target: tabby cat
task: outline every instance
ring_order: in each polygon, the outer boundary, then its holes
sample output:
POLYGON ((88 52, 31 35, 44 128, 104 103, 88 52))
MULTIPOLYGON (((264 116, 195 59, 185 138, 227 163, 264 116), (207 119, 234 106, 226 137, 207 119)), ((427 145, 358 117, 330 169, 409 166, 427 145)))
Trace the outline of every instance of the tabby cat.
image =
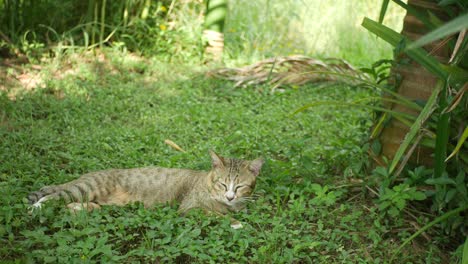
MULTIPOLYGON (((252 199, 251 195, 254 189, 257 177, 264 162, 262 157, 251 161, 222 157, 210 151, 212 162, 212 168, 210 172, 184 169, 156 168, 113 169, 88 173, 73 181, 58 185, 45 186, 38 191, 30 193, 28 199, 34 208, 40 207, 43 202, 52 199, 64 199, 71 210, 92 210, 98 208, 102 205, 123 205, 134 202, 142 202, 145 207, 150 207, 157 203, 176 202, 180 204, 179 211, 183 213, 192 208, 199 208, 217 214, 224 214, 230 211, 237 211, 245 207, 246 202, 252 199)), ((231 226, 238 228, 242 227, 239 222, 234 221, 231 226)))

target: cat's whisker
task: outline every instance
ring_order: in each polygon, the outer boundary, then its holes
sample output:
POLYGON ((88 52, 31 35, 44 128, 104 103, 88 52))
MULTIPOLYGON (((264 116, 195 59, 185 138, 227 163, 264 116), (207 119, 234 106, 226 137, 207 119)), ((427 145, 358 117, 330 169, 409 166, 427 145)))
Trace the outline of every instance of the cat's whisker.
POLYGON ((242 197, 238 199, 239 201, 239 202, 243 203, 250 202, 252 203, 256 201, 257 200, 253 197, 242 197))

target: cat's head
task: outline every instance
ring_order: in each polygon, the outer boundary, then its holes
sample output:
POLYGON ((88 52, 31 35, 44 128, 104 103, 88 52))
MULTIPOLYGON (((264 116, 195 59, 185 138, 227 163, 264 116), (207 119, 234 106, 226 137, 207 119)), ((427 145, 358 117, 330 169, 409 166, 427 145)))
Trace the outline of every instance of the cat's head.
POLYGON ((239 209, 250 199, 256 183, 256 179, 264 162, 263 158, 259 158, 252 161, 235 159, 222 157, 211 151, 212 167, 210 181, 212 193, 215 199, 234 209, 239 209))

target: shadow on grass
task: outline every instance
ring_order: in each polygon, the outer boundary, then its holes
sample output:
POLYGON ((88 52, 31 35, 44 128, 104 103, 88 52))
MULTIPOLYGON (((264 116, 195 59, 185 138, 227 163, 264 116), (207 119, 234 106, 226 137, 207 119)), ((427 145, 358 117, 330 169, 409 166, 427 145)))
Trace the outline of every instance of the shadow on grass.
MULTIPOLYGON (((386 259, 396 245, 383 227, 378 224, 377 214, 365 194, 361 194, 363 178, 362 169, 366 162, 364 145, 371 120, 367 111, 325 107, 292 116, 291 112, 313 100, 352 100, 364 96, 368 92, 340 86, 317 89, 315 85, 273 94, 257 89, 240 89, 227 82, 205 78, 191 65, 167 65, 157 61, 142 59, 130 60, 116 54, 106 54, 103 60, 89 62, 71 57, 57 65, 43 65, 44 88, 17 92, 13 99, 7 90, 0 94, 0 191, 3 195, 0 204, 0 260, 32 260, 40 262, 64 262, 77 261, 106 262, 131 261, 154 262, 194 261, 199 262, 225 262, 229 261, 261 263, 274 262, 325 262, 360 261, 373 262, 386 259), (60 206, 51 205, 33 216, 28 215, 24 198, 28 192, 46 185, 66 182, 86 172, 103 169, 154 166, 202 169, 208 169, 210 163, 207 152, 210 148, 223 155, 249 159, 262 156, 268 161, 257 184, 258 201, 249 206, 249 212, 242 212, 235 216, 246 224, 242 231, 231 230, 228 222, 196 213, 187 217, 178 217, 174 207, 161 206, 152 211, 139 206, 112 207, 78 218, 66 213, 60 206), (184 153, 176 151, 165 144, 164 139, 171 139, 188 152, 184 153)), ((414 251, 404 257, 408 261, 418 259, 422 253, 414 251)), ((438 253, 436 246, 423 244, 438 253)))

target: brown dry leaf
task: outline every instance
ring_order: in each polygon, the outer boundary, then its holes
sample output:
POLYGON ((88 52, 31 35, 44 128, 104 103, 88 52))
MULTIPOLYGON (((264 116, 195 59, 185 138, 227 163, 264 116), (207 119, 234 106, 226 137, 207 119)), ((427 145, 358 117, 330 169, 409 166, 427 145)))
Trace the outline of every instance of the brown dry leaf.
POLYGON ((455 96, 451 103, 444 112, 447 113, 448 113, 454 110, 458 105, 463 97, 464 93, 468 90, 468 83, 465 83, 465 84, 458 92, 455 96))
POLYGON ((167 139, 163 142, 166 144, 173 148, 173 149, 186 153, 186 151, 184 150, 174 142, 171 140, 167 139))
POLYGON ((370 77, 367 74, 360 71, 344 60, 332 58, 320 60, 304 56, 298 56, 277 57, 264 60, 251 65, 239 68, 225 68, 217 69, 207 72, 207 76, 217 78, 233 81, 236 87, 262 84, 266 83, 273 86, 272 90, 285 85, 302 85, 312 82, 342 82, 352 84, 358 84, 364 81, 369 81, 370 77))

